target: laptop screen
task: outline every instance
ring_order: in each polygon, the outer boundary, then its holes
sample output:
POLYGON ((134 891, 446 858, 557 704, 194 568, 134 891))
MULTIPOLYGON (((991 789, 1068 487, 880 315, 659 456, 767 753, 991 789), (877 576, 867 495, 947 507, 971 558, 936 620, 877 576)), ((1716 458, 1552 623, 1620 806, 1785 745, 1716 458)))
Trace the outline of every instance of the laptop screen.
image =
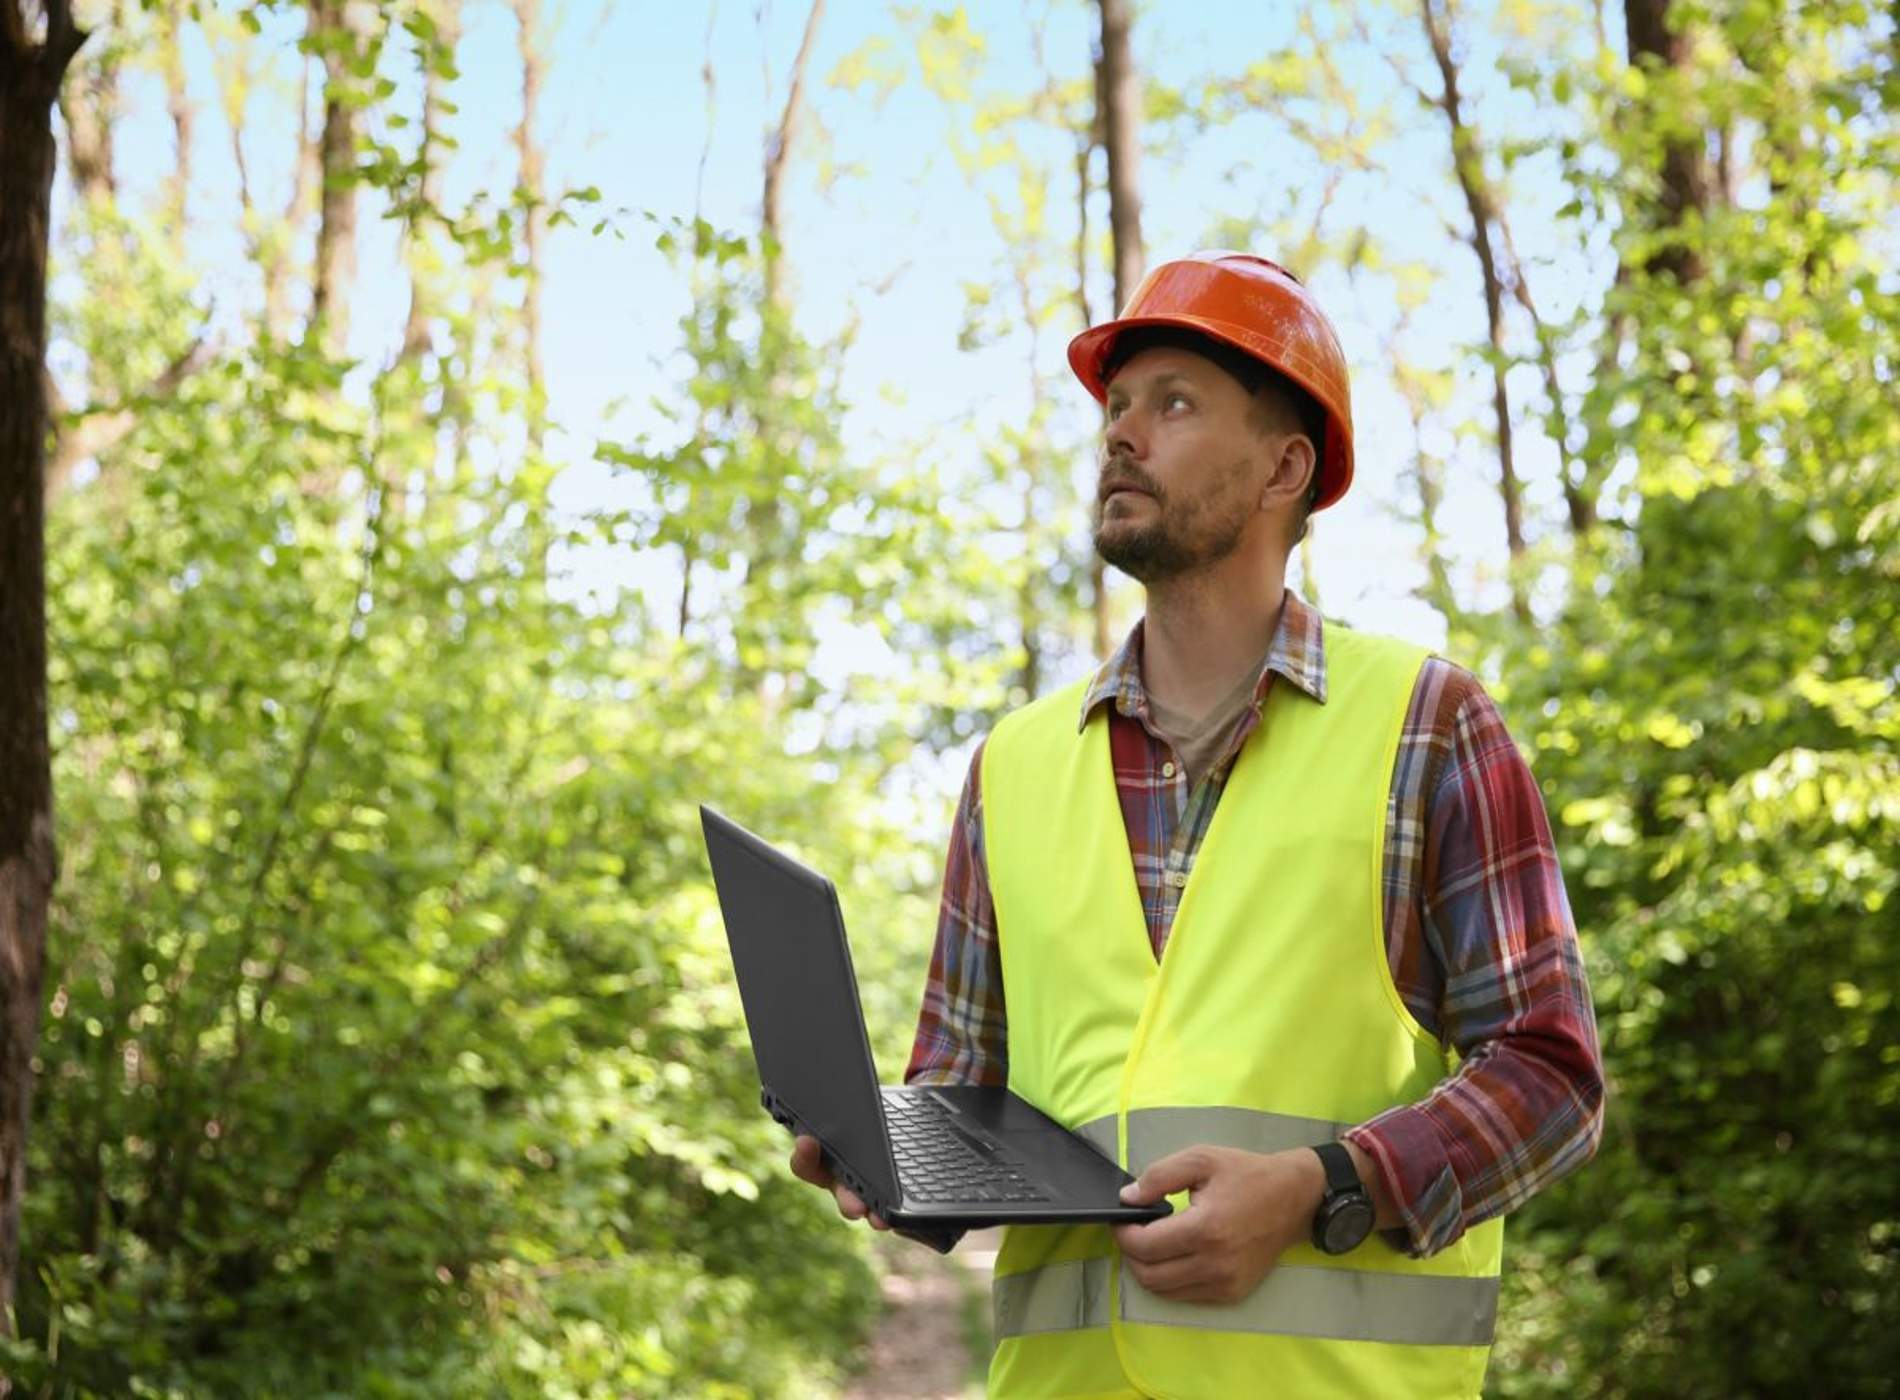
POLYGON ((831 882, 703 805, 702 823, 760 1081, 890 1201, 896 1200, 895 1176, 884 1132, 876 1073, 864 1025, 838 901, 831 882))

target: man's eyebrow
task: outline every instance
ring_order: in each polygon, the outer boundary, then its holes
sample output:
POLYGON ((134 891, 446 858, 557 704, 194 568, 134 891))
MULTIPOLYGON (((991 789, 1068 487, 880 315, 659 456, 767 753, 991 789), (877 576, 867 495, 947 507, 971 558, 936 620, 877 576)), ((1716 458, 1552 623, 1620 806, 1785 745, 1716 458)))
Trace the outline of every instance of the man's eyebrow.
MULTIPOLYGON (((1160 373, 1150 380, 1146 381, 1148 387, 1161 387, 1174 383, 1184 383, 1192 387, 1195 383, 1193 376, 1183 370, 1168 370, 1160 373)), ((1112 397, 1118 393, 1125 395, 1130 391, 1123 385, 1117 384, 1109 386, 1107 393, 1112 397)))

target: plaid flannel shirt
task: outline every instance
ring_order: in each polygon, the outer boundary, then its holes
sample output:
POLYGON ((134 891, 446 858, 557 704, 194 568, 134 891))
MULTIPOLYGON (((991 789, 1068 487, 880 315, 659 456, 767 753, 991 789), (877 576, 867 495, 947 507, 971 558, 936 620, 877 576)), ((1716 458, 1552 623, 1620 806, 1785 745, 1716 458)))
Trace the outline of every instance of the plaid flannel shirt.
MULTIPOLYGON (((1403 1217, 1392 1244, 1416 1256, 1435 1254, 1481 1221, 1505 1212, 1590 1158, 1601 1130, 1603 1085, 1596 1025, 1542 796, 1492 700, 1470 673, 1434 656, 1422 668, 1410 702, 1391 781, 1382 891, 1388 959, 1395 986, 1411 1014, 1458 1057, 1457 1068, 1421 1102, 1392 1108, 1345 1134, 1370 1156, 1403 1217)), ((1119 796, 1152 946, 1159 959, 1184 887, 1236 756, 1258 724, 1269 685, 1290 683, 1318 704, 1326 700, 1326 666, 1321 615, 1289 591, 1255 693, 1223 755, 1196 788, 1152 723, 1140 673, 1142 626, 1136 627, 1087 688, 1080 720, 1109 704, 1110 744, 1119 796)), ((985 868, 979 746, 970 766, 949 846, 939 925, 906 1082, 1006 1084, 1007 1024, 995 915, 985 868)))

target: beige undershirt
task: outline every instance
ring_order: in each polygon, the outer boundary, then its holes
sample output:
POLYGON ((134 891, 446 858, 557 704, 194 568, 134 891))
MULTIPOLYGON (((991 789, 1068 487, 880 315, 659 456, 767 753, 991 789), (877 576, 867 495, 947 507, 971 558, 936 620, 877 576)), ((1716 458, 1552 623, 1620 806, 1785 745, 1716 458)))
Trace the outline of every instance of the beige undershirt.
POLYGON ((1204 715, 1197 719, 1166 708, 1149 696, 1149 717, 1155 733, 1171 746, 1187 773, 1189 790, 1193 790, 1223 753, 1244 711, 1249 707, 1258 684, 1262 664, 1250 669, 1235 688, 1204 715))

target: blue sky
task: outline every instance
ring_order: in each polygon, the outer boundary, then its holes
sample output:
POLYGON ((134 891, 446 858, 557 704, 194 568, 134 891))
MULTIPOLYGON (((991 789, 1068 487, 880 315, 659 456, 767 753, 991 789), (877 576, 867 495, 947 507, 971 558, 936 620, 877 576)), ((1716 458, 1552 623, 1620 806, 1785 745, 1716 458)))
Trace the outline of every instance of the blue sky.
MULTIPOLYGON (((559 229, 547 249, 544 350, 558 453, 572 462, 563 499, 574 509, 613 501, 625 482, 587 463, 595 440, 669 432, 649 401, 678 382, 677 322, 689 303, 681 272, 655 250, 641 212, 683 218, 695 208, 721 227, 757 228, 764 133, 777 117, 808 6, 800 0, 707 4, 555 0, 544 20, 551 66, 540 125, 551 189, 597 185, 604 209, 625 211, 625 240, 559 229), (716 103, 710 129, 702 75, 709 35, 716 103)), ((882 35, 900 60, 910 52, 899 10, 867 0, 830 0, 807 79, 812 125, 793 159, 784 230, 801 328, 817 339, 857 326, 845 373, 847 443, 855 453, 924 452, 948 463, 975 461, 985 437, 1029 411, 1022 332, 972 353, 957 349, 966 284, 997 278, 1006 255, 980 194, 950 152, 952 112, 912 75, 884 100, 827 82, 842 58, 882 35)), ((1412 449, 1410 427, 1383 374, 1392 286, 1320 269, 1309 279, 1330 308, 1354 365, 1359 476, 1351 497, 1316 522, 1316 570, 1325 606, 1359 625, 1436 643, 1442 622, 1409 595, 1421 578, 1414 531, 1393 517, 1411 498, 1400 472, 1412 449)), ((1456 372, 1458 417, 1482 418, 1488 372, 1466 348, 1483 333, 1474 262, 1445 227, 1460 216, 1439 121, 1404 91, 1390 66, 1341 49, 1343 78, 1366 108, 1386 107, 1395 129, 1388 172, 1341 179, 1326 225, 1334 237, 1365 227, 1399 256, 1424 261, 1439 278, 1405 345, 1410 359, 1456 372)), ((1331 173, 1262 113, 1211 130, 1157 129, 1142 174, 1149 259, 1204 246, 1224 218, 1281 215, 1302 226, 1331 173)), ((509 189, 515 167, 507 136, 520 111, 513 14, 499 0, 472 0, 465 11, 448 201, 509 189)), ((1195 87, 1286 51, 1295 7, 1234 1, 1144 6, 1135 33, 1138 61, 1167 83, 1195 87)), ((235 178, 211 50, 230 44, 230 18, 213 14, 186 49, 199 114, 194 160, 195 252, 205 296, 229 317, 258 296, 234 237, 235 178)), ((967 7, 986 48, 978 94, 1027 91, 1039 82, 1034 33, 1050 70, 1069 78, 1087 73, 1094 21, 1091 4, 997 1, 967 7)), ((1453 459, 1444 519, 1467 591, 1493 602, 1504 549, 1488 444, 1439 434, 1433 444, 1453 459)), ((1589 296, 1602 262, 1570 248, 1548 215, 1561 196, 1550 169, 1531 160, 1515 174, 1516 238, 1536 261, 1547 314, 1561 315, 1589 296)), ((298 19, 268 14, 261 48, 275 73, 246 109, 246 148, 258 186, 288 190, 298 19)), ((393 225, 365 202, 352 350, 372 364, 389 354, 407 302, 393 225)), ((1510 33, 1514 51, 1535 49, 1560 5, 1515 8, 1517 29, 1481 14, 1468 25, 1471 104, 1490 130, 1521 134, 1537 110, 1498 77, 1496 32, 1510 33)), ((171 166, 171 135, 155 75, 136 77, 119 161, 130 189, 154 188, 171 166)), ((1067 374, 1062 347, 1078 325, 1056 320, 1036 340, 1036 363, 1078 440, 1077 473, 1092 470, 1083 442, 1094 409, 1067 374)), ((676 584, 668 558, 589 560, 599 579, 643 588, 661 609, 676 584)), ((1050 219, 1066 228, 1074 200, 1061 137, 1048 137, 1050 219)), ((1391 34, 1421 78, 1425 53, 1405 10, 1368 8, 1371 25, 1391 34)), ((1521 471, 1540 482, 1532 506, 1553 507, 1549 445, 1527 427, 1521 471)), ((415 91, 404 64, 392 56, 398 106, 415 91)), ((1108 300, 1104 270, 1093 295, 1099 317, 1108 300)), ((1536 378, 1520 370, 1520 400, 1530 400, 1536 378)))

